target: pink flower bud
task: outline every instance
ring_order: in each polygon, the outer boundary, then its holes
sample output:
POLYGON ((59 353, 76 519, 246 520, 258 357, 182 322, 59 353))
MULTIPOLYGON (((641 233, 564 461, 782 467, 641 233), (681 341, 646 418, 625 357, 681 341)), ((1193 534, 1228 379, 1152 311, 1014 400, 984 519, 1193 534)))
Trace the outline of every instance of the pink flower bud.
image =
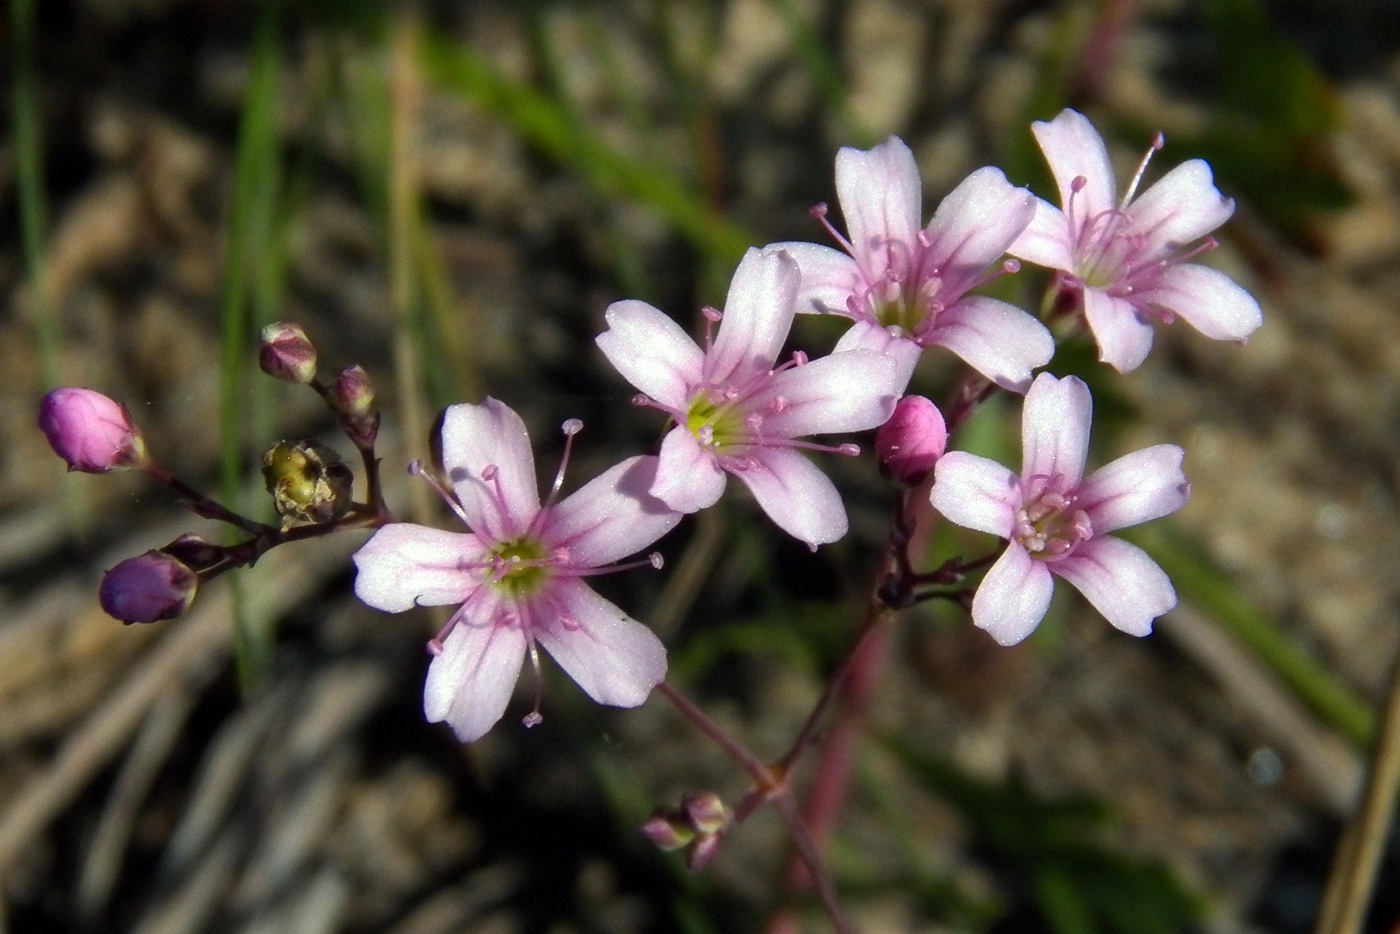
POLYGON ((699 835, 687 848, 685 854, 686 867, 693 873, 699 873, 707 867, 717 853, 723 838, 719 833, 699 835))
POLYGON ((929 399, 911 394, 900 400, 891 416, 876 432, 875 449, 882 468, 892 479, 909 486, 916 486, 926 478, 946 449, 947 433, 945 421, 939 409, 929 399))
POLYGON ((293 383, 308 384, 315 378, 318 354, 301 327, 288 322, 278 322, 263 327, 259 352, 259 361, 262 371, 277 379, 293 383))
POLYGON ((721 830, 728 824, 730 817, 729 811, 721 798, 713 792, 702 792, 685 796, 682 800, 681 808, 691 826, 700 834, 713 834, 721 830))
POLYGON ((149 623, 182 615, 193 602, 198 588, 198 576, 175 557, 158 550, 152 550, 142 555, 124 560, 105 573, 98 596, 103 609, 111 616, 126 623, 149 623))
POLYGON ((139 466, 145 462, 147 457, 144 441, 138 428, 123 405, 98 392, 78 387, 64 387, 50 391, 41 404, 38 423, 56 454, 66 462, 70 470, 95 473, 139 466))
POLYGON ((338 374, 331 388, 331 398, 337 410, 347 415, 360 416, 368 415, 372 411, 375 397, 372 384, 365 370, 356 364, 342 369, 338 374))
POLYGON ((679 849, 687 845, 694 837, 694 831, 669 811, 660 811, 642 825, 641 832, 655 845, 660 849, 667 852, 679 849))

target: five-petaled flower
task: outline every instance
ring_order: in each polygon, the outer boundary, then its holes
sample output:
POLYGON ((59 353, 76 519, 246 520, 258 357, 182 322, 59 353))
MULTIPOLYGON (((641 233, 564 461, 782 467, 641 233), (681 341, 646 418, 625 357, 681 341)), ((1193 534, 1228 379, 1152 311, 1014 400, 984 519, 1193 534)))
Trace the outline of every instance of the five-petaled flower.
MULTIPOLYGON (((443 465, 452 488, 450 502, 471 531, 460 534, 401 522, 384 526, 353 556, 358 572, 354 590, 363 602, 387 612, 401 612, 415 605, 460 604, 430 648, 435 653, 425 685, 425 710, 429 721, 447 721, 462 741, 478 739, 503 715, 527 653, 538 667, 537 647, 543 647, 596 702, 619 707, 637 707, 666 675, 665 649, 653 633, 593 591, 583 579, 654 543, 681 518, 646 492, 655 475, 655 457, 634 457, 620 463, 564 499, 555 501, 564 468, 545 503, 540 502, 529 438, 518 414, 490 397, 482 405, 460 404, 447 409, 441 431, 443 465)), ((564 426, 571 436, 580 426, 572 421, 564 426)), ((538 709, 525 722, 538 722, 538 709)))
MULTIPOLYGON (((1034 214, 1035 197, 1025 189, 1012 186, 1000 170, 989 166, 973 172, 944 199, 925 228, 921 226, 921 181, 912 152, 899 138, 891 137, 870 151, 842 148, 836 157, 836 190, 850 239, 827 227, 846 252, 811 243, 777 243, 797 260, 803 275, 798 310, 846 315, 856 322, 835 349, 871 348, 892 354, 911 371, 924 347, 942 345, 1002 387, 1023 393, 1030 382, 1032 370, 1049 362, 1055 348, 1051 334, 1035 317, 1005 301, 966 293, 998 273, 988 269, 1000 260, 1034 214)), ((825 223, 825 206, 815 210, 825 223)))
MULTIPOLYGON (((867 349, 836 353, 810 362, 800 352, 788 363, 774 367, 794 318, 799 276, 797 264, 784 251, 750 249, 735 271, 722 316, 710 309, 706 316, 721 323, 712 343, 703 351, 670 316, 638 300, 617 301, 606 310, 607 329, 595 341, 619 373, 645 394, 637 400, 668 412, 677 426, 662 441, 656 480, 649 491, 675 510, 688 513, 713 505, 722 496, 728 472, 740 477, 776 525, 813 547, 840 539, 848 528, 841 497, 832 483, 799 449, 834 449, 794 439, 808 434, 857 431, 877 427, 890 416, 910 373, 886 354, 867 349)), ((855 454, 854 444, 834 450, 855 454)))
MULTIPOLYGON (((1062 286, 1081 293, 1083 313, 1100 349, 1100 358, 1122 372, 1134 370, 1146 357, 1153 342, 1153 320, 1169 323, 1178 315, 1209 338, 1244 342, 1263 321, 1257 301, 1223 272, 1185 261, 1214 245, 1210 239, 1194 248, 1188 246, 1222 225, 1233 213, 1234 203, 1215 188, 1209 166, 1198 158, 1179 165, 1135 199, 1135 193, 1146 166, 1146 157, 1121 201, 1115 203, 1116 181, 1106 146, 1088 119, 1068 108, 1050 122, 1034 122, 1033 131, 1058 185, 1063 211, 1037 198, 1034 218, 1010 248, 1011 255, 1060 272, 1062 286)), ((1154 142, 1153 151, 1161 145, 1160 135, 1154 142)))
POLYGON ((1052 573, 1072 583, 1113 626, 1132 635, 1147 635, 1154 619, 1176 606, 1176 594, 1163 570, 1140 548, 1106 533, 1170 514, 1186 503, 1190 489, 1181 468, 1183 450, 1166 443, 1127 454, 1084 478, 1092 402, 1087 386, 1080 379, 1040 374, 1025 397, 1022 422, 1023 466, 1019 476, 996 462, 964 452, 948 452, 937 462, 931 503, 953 523, 1008 539, 1007 547, 979 584, 972 603, 973 622, 1006 646, 1023 640, 1038 624, 1048 609, 1053 589, 1052 573))

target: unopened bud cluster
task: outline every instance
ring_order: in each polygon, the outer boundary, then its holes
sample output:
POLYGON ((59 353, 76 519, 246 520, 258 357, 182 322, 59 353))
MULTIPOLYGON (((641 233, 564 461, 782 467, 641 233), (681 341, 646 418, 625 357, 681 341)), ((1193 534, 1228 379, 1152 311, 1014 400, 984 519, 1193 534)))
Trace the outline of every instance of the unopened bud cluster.
POLYGON ((683 850, 687 867, 698 872, 708 864, 717 851, 724 832, 731 822, 732 814, 721 798, 712 792, 700 792, 683 797, 680 808, 658 810, 640 829, 658 848, 667 851, 683 850))

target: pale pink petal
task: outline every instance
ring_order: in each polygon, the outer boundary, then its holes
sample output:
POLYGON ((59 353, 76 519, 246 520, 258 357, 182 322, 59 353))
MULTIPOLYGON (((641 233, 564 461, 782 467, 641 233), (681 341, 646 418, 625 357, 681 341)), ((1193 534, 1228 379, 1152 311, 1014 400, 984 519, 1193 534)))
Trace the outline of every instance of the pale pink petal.
POLYGON ((622 707, 635 707, 644 702, 652 689, 665 678, 667 667, 665 649, 656 636, 578 579, 561 578, 549 585, 546 607, 543 600, 535 600, 535 639, 591 698, 601 704, 622 707))
POLYGON ((934 326, 923 337, 923 343, 941 345, 956 354, 972 367, 1004 388, 1017 392, 1025 392, 1030 383, 1033 369, 1049 362, 1054 353, 1054 339, 1046 327, 1037 319, 1020 308, 990 297, 969 296, 939 313, 934 326))
POLYGON ((594 339, 596 343, 617 371, 634 386, 664 406, 683 410, 688 403, 690 388, 701 381, 704 353, 674 319, 647 303, 635 300, 614 302, 604 314, 609 328, 594 339))
POLYGON ((1082 479, 1087 454, 1092 410, 1091 394, 1083 381, 1073 376, 1058 379, 1047 373, 1042 373, 1035 380, 1025 397, 1022 418, 1023 465, 1021 475, 1026 481, 1034 477, 1058 478, 1072 487, 1078 485, 1082 479))
POLYGON ((940 204, 926 229, 931 243, 924 263, 938 268, 946 290, 958 295, 970 288, 989 265, 1001 259, 1033 217, 1037 199, 1028 190, 1013 186, 999 168, 985 167, 973 172, 949 193, 940 204))
POLYGON ((800 281, 796 304, 797 313, 829 313, 850 316, 849 299, 862 288, 859 268, 853 258, 841 251, 819 244, 800 242, 781 242, 764 247, 765 252, 784 251, 795 260, 800 272, 800 281))
POLYGON ((1102 138, 1087 118, 1073 109, 1065 109, 1051 122, 1033 122, 1032 129, 1058 186, 1062 207, 1070 204, 1072 186, 1077 176, 1086 179, 1083 189, 1074 195, 1074 218, 1079 223, 1096 214, 1116 207, 1116 182, 1111 160, 1102 138))
POLYGON ((526 653, 527 641, 520 625, 491 625, 475 626, 465 622, 456 626, 444 641, 442 652, 431 661, 425 685, 424 708, 428 722, 447 721, 462 742, 471 742, 485 734, 502 716, 509 702, 526 653))
POLYGON ((568 564, 574 567, 596 567, 616 561, 651 545, 677 524, 681 517, 649 492, 656 478, 658 457, 631 457, 606 471, 555 505, 539 535, 547 550, 567 549, 568 564))
POLYGON ((1262 310, 1253 296, 1222 272, 1198 264, 1179 264, 1166 268, 1153 291, 1137 297, 1139 301, 1159 306, 1179 316, 1209 338, 1220 340, 1245 341, 1262 323, 1262 310))
POLYGON ((907 385, 907 376, 899 362, 889 356, 869 350, 852 350, 832 354, 776 374, 755 400, 756 411, 766 412, 759 430, 763 436, 793 438, 822 433, 859 431, 877 427, 887 420, 907 385))
POLYGON ((783 530, 813 547, 841 539, 848 529, 847 517, 839 494, 829 478, 805 456, 792 448, 763 448, 757 455, 757 464, 746 469, 735 471, 735 475, 746 484, 765 513, 783 530))
POLYGON ((874 321, 857 320, 839 339, 833 351, 837 353, 852 350, 869 350, 884 354, 894 361, 897 368, 897 381, 906 387, 925 348, 909 338, 902 328, 884 326, 874 321))
POLYGON ((1210 167, 1203 160, 1193 159, 1176 167, 1129 204, 1126 210, 1131 222, 1131 234, 1147 236, 1148 242, 1143 251, 1146 256, 1163 256, 1204 236, 1224 224, 1234 212, 1234 201, 1223 196, 1214 186, 1210 167))
POLYGON ((1131 635, 1144 636, 1151 632, 1153 620, 1176 606, 1176 594, 1168 577, 1146 552, 1134 545, 1111 536, 1084 541, 1073 553, 1051 565, 1053 571, 1070 583, 1116 628, 1131 635))
POLYGON ((704 363, 704 379, 713 383, 745 377, 771 368, 788 337, 794 314, 800 275, 797 263, 783 251, 768 252, 750 248, 739 264, 730 283, 722 321, 704 363))
POLYGON ((482 404, 459 404, 448 407, 444 416, 441 431, 443 465, 472 530, 486 538, 499 541, 516 537, 526 530, 540 507, 532 450, 524 423, 511 408, 489 396, 482 404), (493 468, 495 478, 488 480, 482 475, 493 468))
POLYGON ((868 152, 844 146, 838 152, 835 165, 836 190, 850 241, 862 266, 878 275, 884 268, 883 252, 887 241, 912 244, 921 224, 922 188, 917 166, 910 148, 899 138, 892 136, 868 152), (876 260, 876 269, 867 268, 867 260, 876 260))
POLYGON ((1025 229, 1007 250, 1009 254, 1027 262, 1046 268, 1070 272, 1074 270, 1073 241, 1068 219, 1062 211, 1042 199, 1037 199, 1033 217, 1025 229))
POLYGON ((1009 539, 1014 529, 1016 512, 1023 504, 1020 480, 1013 472, 995 461, 961 451, 949 451, 936 462, 934 473, 935 481, 931 493, 931 503, 938 511, 955 524, 1009 539))
POLYGON ((1086 288, 1082 291, 1086 320, 1100 350, 1100 360, 1114 366, 1119 372, 1126 373, 1136 369, 1146 358, 1152 346, 1154 334, 1152 323, 1144 320, 1128 300, 1110 295, 1098 289, 1086 288))
POLYGON ((649 491, 669 507, 681 513, 691 513, 713 505, 718 501, 725 487, 725 475, 714 454, 702 447, 692 433, 683 427, 676 427, 664 437, 659 456, 656 477, 649 491))
POLYGON ((1075 506, 1088 514, 1093 531, 1096 536, 1165 516, 1181 508, 1189 498, 1190 486, 1182 470, 1184 452, 1177 445, 1161 444, 1122 456, 1091 474, 1079 488, 1075 506))
POLYGON ((481 571, 469 569, 467 565, 481 560, 486 551, 477 537, 471 534, 450 532, 407 523, 395 523, 381 527, 352 557, 358 573, 354 587, 357 596, 368 605, 389 613, 403 612, 415 605, 433 606, 462 603, 482 578, 481 571))
POLYGON ((987 572, 974 595, 971 611, 974 624, 985 630, 1001 645, 1008 646, 1021 642, 1038 626, 1048 609, 1053 592, 1053 579, 1043 562, 1036 560, 1018 543, 1013 541, 987 572))

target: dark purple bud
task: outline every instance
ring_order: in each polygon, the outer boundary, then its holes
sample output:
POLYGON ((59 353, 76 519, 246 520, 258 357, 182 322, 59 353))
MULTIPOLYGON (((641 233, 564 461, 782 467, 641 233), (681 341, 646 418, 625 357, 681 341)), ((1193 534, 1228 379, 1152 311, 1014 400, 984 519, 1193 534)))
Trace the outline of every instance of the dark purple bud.
POLYGON ((111 616, 125 623, 148 623, 179 616, 188 610, 198 591, 198 577, 191 569, 174 557, 161 551, 153 550, 142 555, 124 560, 105 573, 98 596, 103 609, 111 616))
POLYGON ((336 409, 343 414, 353 416, 364 416, 369 414, 373 409, 375 399, 374 388, 365 370, 358 365, 353 365, 340 370, 331 388, 331 399, 336 409))
POLYGON ((641 832, 655 845, 660 849, 668 852, 682 848, 694 839, 694 831, 670 811, 659 811, 641 826, 641 832))
POLYGON ((142 434, 123 405, 98 392, 78 387, 64 387, 52 391, 44 398, 39 411, 38 423, 56 454, 66 462, 70 470, 94 473, 141 466, 148 460, 142 434))
POLYGON ((292 383, 309 384, 316 375, 317 353, 301 327, 288 322, 278 322, 263 327, 259 351, 259 362, 263 371, 274 378, 292 383))
POLYGON ((895 480, 908 486, 917 486, 931 473, 936 462, 946 449, 947 437, 946 423, 939 409, 929 400, 921 396, 912 395, 901 398, 890 418, 876 431, 875 450, 882 469, 895 480))

